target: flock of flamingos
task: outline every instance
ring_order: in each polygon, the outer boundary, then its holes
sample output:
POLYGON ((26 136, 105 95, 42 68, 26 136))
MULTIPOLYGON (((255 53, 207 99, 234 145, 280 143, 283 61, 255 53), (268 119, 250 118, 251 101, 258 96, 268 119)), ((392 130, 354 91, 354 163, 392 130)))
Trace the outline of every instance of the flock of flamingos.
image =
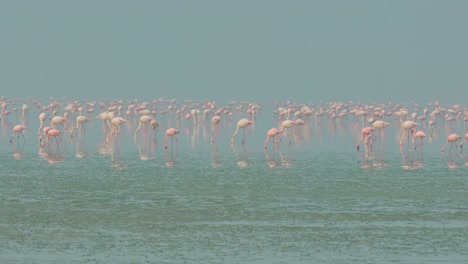
MULTIPOLYGON (((266 109, 265 105, 253 102, 237 101, 222 103, 210 101, 183 101, 160 99, 150 101, 138 100, 113 100, 84 102, 77 100, 66 101, 49 98, 48 102, 31 98, 24 99, 7 99, 1 96, 0 103, 2 110, 0 115, 3 135, 7 134, 16 158, 22 158, 21 151, 27 140, 36 140, 41 153, 51 162, 61 161, 58 151, 66 138, 77 142, 77 158, 83 157, 79 149, 84 146, 87 123, 95 118, 100 123, 102 142, 101 154, 119 153, 118 145, 121 135, 121 127, 124 123, 137 145, 146 144, 157 136, 158 131, 163 131, 165 153, 176 151, 178 142, 177 136, 184 127, 188 133, 196 133, 200 127, 209 132, 210 145, 217 145, 220 123, 229 123, 230 144, 244 147, 253 127, 266 109), (30 114, 39 118, 39 126, 34 128, 29 126, 30 114), (31 132, 37 131, 37 138, 28 139, 31 132)), ((352 128, 356 135, 356 152, 365 160, 376 160, 387 139, 387 127, 398 128, 396 144, 400 146, 400 151, 422 152, 424 141, 434 136, 437 127, 444 127, 448 136, 440 145, 441 152, 451 152, 462 153, 464 143, 468 142, 468 108, 458 104, 446 106, 438 102, 421 105, 416 103, 406 104, 389 103, 385 104, 368 104, 356 102, 301 103, 289 102, 269 102, 268 107, 273 106, 273 116, 270 129, 266 131, 263 146, 266 154, 281 155, 280 145, 293 145, 293 139, 302 133, 307 133, 311 126, 320 126, 332 129, 344 124, 352 128), (462 129, 464 133, 455 133, 462 129)), ((141 159, 150 158, 150 150, 142 151, 141 159)))

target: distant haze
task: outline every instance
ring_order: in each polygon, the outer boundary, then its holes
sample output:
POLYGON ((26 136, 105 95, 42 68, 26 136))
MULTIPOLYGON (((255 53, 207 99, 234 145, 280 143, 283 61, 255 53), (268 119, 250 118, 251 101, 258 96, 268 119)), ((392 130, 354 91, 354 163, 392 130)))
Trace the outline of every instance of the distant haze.
POLYGON ((424 103, 436 100, 447 103, 463 103, 468 79, 468 1, 431 1, 425 0, 403 1, 286 1, 264 0, 242 1, 54 1, 3 1, 0 10, 1 53, 0 64, 0 96, 13 97, 59 98, 66 97, 86 100, 146 98, 236 100, 318 101, 407 102, 414 101, 424 103))

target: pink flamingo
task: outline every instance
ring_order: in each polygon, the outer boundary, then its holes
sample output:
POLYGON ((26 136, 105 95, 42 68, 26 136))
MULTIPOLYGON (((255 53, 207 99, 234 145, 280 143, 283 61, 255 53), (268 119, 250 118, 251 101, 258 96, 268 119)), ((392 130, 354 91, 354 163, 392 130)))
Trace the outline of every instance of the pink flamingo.
POLYGON ((231 138, 231 145, 235 144, 234 143, 234 139, 237 134, 239 130, 239 128, 242 128, 244 133, 243 134, 242 145, 244 146, 246 136, 245 133, 245 128, 249 126, 254 123, 251 120, 247 119, 241 119, 237 122, 237 126, 236 130, 231 138))
POLYGON ((217 132, 218 126, 221 120, 220 116, 216 115, 214 117, 213 115, 212 122, 213 126, 211 136, 211 142, 213 145, 214 141, 214 135, 216 130, 217 132))
MULTIPOLYGON (((64 122, 66 125, 68 121, 65 117, 59 116, 53 116, 51 120, 51 127, 54 128, 55 128, 56 125, 60 125, 64 128, 65 132, 67 130, 67 126, 64 125, 64 122)), ((63 134, 60 134, 60 141, 62 138, 63 134)))
POLYGON ((298 136, 298 133, 299 127, 304 125, 305 123, 306 122, 302 119, 299 118, 294 120, 295 126, 295 135, 298 136))
POLYGON ((63 130, 67 130, 67 128, 64 124, 65 122, 65 125, 68 121, 67 119, 61 116, 54 116, 51 120, 51 127, 54 128, 55 128, 56 125, 60 125, 65 129, 63 130))
POLYGON ((418 145, 420 145, 421 145, 421 148, 423 148, 423 140, 426 136, 426 134, 421 130, 416 131, 416 128, 412 128, 411 130, 413 135, 414 141, 415 147, 414 145, 414 150, 416 150, 418 145), (419 139, 419 141, 421 143, 417 144, 417 143, 416 139, 419 139))
POLYGON ((24 126, 28 121, 29 113, 28 115, 29 111, 29 107, 25 102, 22 106, 22 112, 21 119, 24 126))
POLYGON ((381 131, 380 133, 380 131, 385 128, 385 127, 390 125, 390 123, 383 121, 379 120, 375 120, 377 121, 372 122, 372 125, 374 129, 378 129, 379 131, 379 138, 380 136, 381 131))
POLYGON ((390 123, 380 120, 376 120, 372 122, 372 126, 373 128, 378 130, 379 131, 378 134, 379 134, 378 137, 379 153, 380 155, 381 143, 381 136, 382 132, 380 131, 384 130, 384 138, 386 134, 384 129, 385 127, 390 125, 390 123))
MULTIPOLYGON (((136 140, 137 136, 137 132, 138 132, 142 125, 143 123, 145 126, 145 130, 144 132, 146 136, 146 128, 148 123, 153 124, 152 122, 154 121, 155 123, 156 119, 148 115, 142 115, 140 118, 139 122, 139 126, 136 129, 134 133, 134 140, 136 140)), ((153 125, 153 129, 155 128, 153 125)))
POLYGON ((359 139, 356 145, 357 149, 357 151, 359 151, 360 145, 360 143, 364 141, 365 145, 371 145, 373 140, 372 140, 374 129, 373 127, 364 127, 361 132, 361 139, 359 139), (369 142, 369 138, 371 139, 369 142))
POLYGON ((49 142, 48 146, 49 145, 53 142, 48 140, 50 140, 50 137, 54 137, 56 142, 57 148, 59 147, 59 139, 58 141, 57 136, 61 135, 63 133, 59 130, 54 128, 52 128, 47 131, 47 136, 45 140, 41 143, 41 147, 44 147, 45 142, 49 142))
POLYGON ((39 138, 40 143, 42 142, 45 137, 46 137, 49 130, 52 129, 50 126, 46 126, 41 130, 43 130, 42 133, 39 138))
POLYGON ((112 127, 111 131, 107 134, 106 139, 106 143, 107 145, 109 141, 108 139, 111 134, 112 136, 114 132, 117 128, 117 135, 121 134, 120 133, 119 128, 118 128, 122 123, 127 122, 128 122, 127 120, 120 117, 114 117, 111 121, 112 127))
POLYGON ((40 141, 42 137, 41 136, 41 132, 43 131, 41 131, 47 118, 47 114, 44 112, 42 112, 39 116, 40 126, 38 130, 38 136, 40 141))
POLYGON ((281 124, 281 131, 284 131, 284 128, 287 128, 288 130, 288 139, 290 144, 291 144, 290 133, 290 128, 294 127, 296 124, 297 123, 293 120, 292 120, 286 119, 288 120, 284 120, 281 124))
POLYGON ((166 135, 164 143, 164 148, 167 149, 167 141, 169 138, 170 136, 171 140, 171 148, 172 150, 173 138, 175 138, 176 142, 176 147, 177 149, 177 144, 178 140, 176 136, 180 131, 174 128, 170 128, 166 130, 166 135))
POLYGON ((272 129, 268 130, 266 139, 264 144, 264 148, 266 151, 268 142, 271 139, 269 138, 273 138, 273 143, 277 150, 279 151, 279 145, 281 141, 281 137, 278 136, 282 133, 283 133, 283 130, 280 130, 276 128, 270 128, 272 129), (280 141, 276 142, 276 140, 277 139, 280 141))
POLYGON ((84 132, 85 130, 84 124, 87 122, 91 121, 90 120, 88 117, 82 115, 78 116, 77 115, 76 122, 76 127, 74 128, 79 129, 80 132, 84 132))
POLYGON ((25 126, 21 125, 16 125, 15 127, 14 125, 13 132, 14 132, 11 138, 10 139, 10 143, 12 143, 14 136, 17 135, 18 137, 18 144, 19 142, 19 134, 20 136, 20 133, 23 138, 24 144, 25 142, 25 138, 23 132, 26 128, 25 126))
POLYGON ((413 121, 404 121, 401 126, 402 132, 402 134, 400 138, 400 146, 404 145, 403 144, 403 139, 408 132, 408 145, 409 143, 409 131, 416 126, 420 125, 419 124, 413 121))
POLYGON ((457 141, 461 138, 458 134, 454 133, 453 133, 448 136, 445 144, 441 150, 443 153, 445 149, 445 148, 450 141, 451 144, 450 148, 449 152, 450 151, 454 144, 457 149, 457 145, 454 143, 457 141))
POLYGON ((96 116, 96 118, 102 120, 102 129, 105 130, 108 125, 108 112, 106 111, 104 112, 103 112, 96 116))

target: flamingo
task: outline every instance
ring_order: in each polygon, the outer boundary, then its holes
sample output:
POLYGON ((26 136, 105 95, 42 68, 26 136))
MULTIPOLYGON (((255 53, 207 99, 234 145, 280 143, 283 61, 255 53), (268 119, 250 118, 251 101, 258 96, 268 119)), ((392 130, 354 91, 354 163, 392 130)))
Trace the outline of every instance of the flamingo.
POLYGON ((49 147, 52 141, 48 141, 50 140, 50 137, 54 137, 56 141, 57 149, 59 145, 59 139, 58 141, 57 136, 61 135, 62 132, 59 130, 54 128, 50 128, 47 132, 47 136, 45 140, 41 143, 41 147, 44 147, 45 142, 49 142, 49 147))
POLYGON ((47 134, 50 129, 53 129, 49 126, 44 126, 42 130, 43 130, 41 135, 39 137, 39 142, 41 143, 44 137, 47 137, 47 134))
POLYGON ((167 142, 170 136, 171 140, 171 148, 172 150, 173 138, 175 138, 176 142, 176 147, 177 149, 177 144, 178 140, 176 136, 180 131, 174 128, 170 128, 166 130, 166 135, 164 143, 164 148, 167 149, 167 142))
POLYGON ((359 152, 360 144, 363 140, 366 146, 367 146, 369 143, 370 147, 373 141, 372 138, 374 135, 373 136, 374 128, 372 127, 364 127, 361 131, 361 139, 359 139, 356 145, 357 149, 359 152), (372 140, 370 141, 369 142, 369 137, 372 140))
POLYGON ((403 144, 403 139, 405 136, 407 132, 408 134, 408 144, 409 142, 409 131, 416 126, 420 125, 419 124, 413 121, 404 121, 401 126, 402 132, 402 134, 400 138, 400 146, 404 145, 403 144))
POLYGON ((107 125, 108 127, 108 113, 110 112, 106 111, 104 112, 103 112, 96 116, 97 119, 101 119, 102 121, 102 125, 103 131, 107 125))
POLYGON ((54 116, 51 120, 51 127, 54 128, 55 128, 56 125, 60 125, 65 129, 63 130, 67 130, 67 128, 64 124, 65 122, 65 125, 68 121, 67 119, 61 116, 54 116))
POLYGON ((303 119, 299 118, 294 120, 295 126, 295 133, 296 137, 298 135, 298 131, 299 127, 304 125, 305 123, 305 121, 303 119))
POLYGON ((279 152, 279 145, 281 141, 281 137, 278 136, 282 133, 283 133, 283 130, 280 130, 276 128, 270 128, 272 129, 268 130, 266 139, 264 144, 264 148, 266 151, 268 142, 271 139, 269 138, 273 138, 273 143, 276 147, 279 152), (276 142, 277 137, 279 140, 279 142, 276 142))
POLYGON ((24 135, 22 131, 24 131, 26 128, 26 126, 20 125, 16 125, 15 127, 14 125, 13 132, 14 132, 11 138, 10 139, 10 143, 12 143, 14 136, 17 135, 18 137, 18 144, 19 142, 19 134, 20 136, 20 133, 23 138, 24 143, 25 143, 25 139, 24 135))
POLYGON ((423 140, 426 136, 426 134, 421 130, 416 131, 416 128, 412 128, 412 132, 415 146, 414 145, 414 150, 416 150, 418 145, 422 145, 420 146, 423 147, 423 140), (417 145, 416 139, 419 139, 420 143, 418 144, 417 145))
POLYGON ((209 117, 208 116, 212 113, 212 110, 210 109, 205 109, 203 112, 203 116, 201 120, 202 121, 206 120, 204 119, 209 117))
POLYGON ((377 120, 373 122, 372 121, 372 125, 374 129, 378 129, 379 131, 379 136, 380 134, 380 130, 391 124, 389 123, 381 120, 377 120))
MULTIPOLYGON (((289 131, 289 129, 295 126, 296 124, 295 120, 291 120, 287 119, 288 120, 284 120, 281 124, 281 131, 284 131, 284 128, 287 128, 288 130, 289 131)), ((291 144, 290 133, 291 132, 288 132, 288 137, 290 145, 291 144)))
POLYGON ((29 107, 25 102, 22 106, 22 113, 21 118, 23 125, 25 125, 28 119, 29 113, 28 115, 29 111, 29 107))
POLYGON ((236 130, 231 138, 231 145, 235 144, 234 143, 234 139, 237 134, 239 130, 239 128, 242 128, 244 133, 242 141, 242 145, 244 145, 246 136, 245 133, 245 128, 249 126, 254 123, 251 120, 247 119, 241 119, 237 122, 237 126, 236 130))
POLYGON ((136 140, 137 134, 143 123, 145 126, 145 134, 146 136, 146 131, 147 123, 150 122, 150 123, 153 127, 153 130, 155 127, 152 122, 157 120, 154 118, 148 115, 142 115, 140 118, 139 122, 139 126, 136 129, 134 133, 134 140, 136 140))
POLYGON ((75 128, 80 130, 78 131, 85 131, 84 123, 88 122, 89 120, 90 122, 90 118, 87 117, 82 115, 80 115, 76 117, 76 126, 75 128))
POLYGON ((450 151, 454 144, 457 149, 457 145, 454 143, 457 141, 461 138, 458 134, 454 133, 453 133, 448 136, 445 144, 441 150, 441 152, 444 152, 445 148, 450 141, 451 145, 450 148, 449 152, 450 151))
POLYGON ((128 122, 127 120, 121 117, 114 117, 111 121, 112 127, 111 131, 107 134, 106 139, 106 143, 107 145, 109 141, 108 139, 111 134, 112 136, 114 132, 117 128, 117 135, 119 135, 119 132, 118 128, 122 123, 127 122, 128 122))
POLYGON ((41 131, 47 118, 47 114, 44 112, 42 112, 39 116, 40 126, 38 130, 38 135, 40 141, 41 138, 41 132, 43 131, 41 131))
POLYGON ((214 141, 214 134, 218 127, 218 125, 221 119, 220 116, 216 115, 214 117, 213 115, 212 122, 213 126, 211 136, 211 142, 213 145, 214 141))
POLYGON ((372 127, 377 130, 379 131, 379 137, 380 139, 382 129, 383 129, 387 126, 391 125, 391 124, 382 120, 374 120, 374 121, 370 123, 372 123, 372 127))

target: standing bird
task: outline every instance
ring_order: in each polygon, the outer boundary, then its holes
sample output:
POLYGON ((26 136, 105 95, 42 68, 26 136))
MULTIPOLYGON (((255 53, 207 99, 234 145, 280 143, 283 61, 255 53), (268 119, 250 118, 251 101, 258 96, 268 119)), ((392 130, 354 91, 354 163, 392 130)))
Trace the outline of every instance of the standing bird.
POLYGON ((106 143, 107 145, 109 141, 108 139, 111 134, 112 136, 114 132, 117 128, 117 135, 121 134, 120 133, 119 127, 122 123, 127 122, 129 122, 125 119, 120 117, 114 117, 111 121, 112 127, 111 131, 107 134, 106 139, 106 143))
POLYGON ((40 126, 38 130, 38 136, 39 140, 41 139, 42 131, 41 131, 47 118, 47 114, 44 112, 42 112, 39 116, 40 126))
POLYGON ((372 139, 374 135, 373 136, 374 128, 372 127, 364 127, 361 132, 361 139, 359 139, 356 145, 357 149, 357 151, 359 151, 360 145, 361 142, 364 141, 365 147, 370 146, 372 145, 373 141, 372 139), (369 142, 369 138, 371 139, 369 142))
POLYGON ((296 122, 292 120, 286 119, 288 120, 284 120, 281 124, 281 131, 284 131, 284 128, 287 128, 288 130, 288 139, 290 144, 292 143, 290 137, 290 128, 294 127, 296 124, 296 122))
POLYGON ((381 129, 384 129, 385 127, 390 125, 390 123, 383 121, 379 120, 375 120, 377 121, 372 122, 372 125, 374 129, 378 129, 379 131, 379 136, 380 138, 380 133, 381 129))
POLYGON ((22 113, 21 118, 23 126, 24 124, 25 126, 27 122, 29 117, 29 107, 25 102, 22 106, 22 113))
POLYGON ((213 145, 214 141, 214 135, 218 128, 218 125, 221 119, 218 115, 214 115, 216 116, 213 116, 212 121, 213 126, 211 136, 211 142, 213 145))
POLYGON ((53 118, 52 116, 51 123, 51 127, 54 128, 55 128, 56 125, 60 125, 65 129, 63 130, 67 130, 67 128, 64 124, 65 122, 65 125, 68 121, 67 119, 61 116, 54 116, 53 118))
POLYGON ((305 121, 302 119, 299 118, 294 120, 295 126, 295 134, 297 137, 298 133, 299 127, 305 125, 305 121))
POLYGON ((102 121, 102 129, 105 130, 106 130, 106 127, 108 127, 108 113, 110 112, 106 111, 104 112, 103 112, 96 116, 97 119, 101 119, 102 121))
MULTIPOLYGON (((139 122, 139 126, 136 129, 134 133, 134 140, 136 140, 137 136, 137 132, 138 132, 142 125, 143 124, 145 125, 145 129, 144 134, 146 135, 148 121, 151 125, 153 123, 150 123, 156 120, 152 117, 148 115, 142 115, 140 118, 139 122)), ((155 128, 154 126, 153 129, 155 128)))
POLYGON ((41 143, 46 136, 47 138, 47 132, 51 129, 53 129, 49 126, 47 126, 43 127, 43 128, 40 135, 39 136, 39 142, 41 143))
POLYGON ((13 134, 11 138, 10 139, 10 143, 12 143, 14 136, 17 135, 18 137, 18 144, 19 142, 19 134, 20 136, 20 133, 23 138, 23 142, 25 143, 25 139, 24 135, 22 131, 23 131, 27 128, 25 126, 21 125, 18 125, 14 126, 13 130, 13 134))
MULTIPOLYGON (((381 144, 381 139, 382 131, 385 127, 390 125, 390 123, 380 120, 376 120, 372 122, 372 128, 373 126, 374 130, 378 130, 378 140, 379 154, 382 147, 381 144)), ((384 135, 384 138, 386 134, 384 129, 383 133, 384 135)))
POLYGON ((269 138, 273 138, 273 144, 279 152, 279 145, 281 141, 281 137, 278 136, 282 133, 283 133, 283 130, 280 130, 276 128, 270 128, 272 129, 268 130, 266 139, 264 144, 264 148, 266 151, 268 142, 271 139, 269 138), (277 138, 279 141, 278 143, 276 140, 277 138))
POLYGON ((164 143, 164 148, 167 149, 167 141, 169 138, 170 136, 171 140, 171 148, 172 150, 173 138, 175 138, 176 142, 176 147, 177 149, 177 144, 178 140, 176 136, 180 131, 174 128, 170 128, 166 130, 166 137, 164 143))
POLYGON ((408 139, 407 141, 409 145, 409 133, 413 127, 418 126, 419 124, 413 121, 404 121, 401 126, 402 132, 402 134, 400 138, 400 146, 404 145, 403 144, 403 138, 404 138, 407 133, 408 135, 408 139))
POLYGON ((56 141, 57 149, 59 146, 59 139, 58 141, 57 136, 61 135, 62 132, 57 129, 53 128, 50 128, 47 132, 47 136, 45 140, 41 143, 41 147, 44 147, 45 142, 49 142, 48 146, 49 144, 49 147, 52 141, 48 141, 50 140, 50 137, 54 137, 56 141))
POLYGON ((80 132, 84 132, 85 130, 84 123, 88 122, 89 121, 91 120, 87 117, 82 115, 78 116, 77 115, 76 122, 76 127, 74 128, 79 129, 80 132))
POLYGON ((457 149, 457 145, 454 143, 457 141, 461 138, 458 134, 454 133, 453 133, 448 136, 445 144, 441 150, 443 153, 445 149, 445 148, 450 141, 451 145, 449 152, 450 151, 454 144, 457 149))
POLYGON ((411 130, 413 135, 414 143, 414 150, 416 150, 418 145, 421 145, 422 149, 423 147, 423 140, 426 136, 426 134, 421 130, 416 131, 416 128, 412 128, 411 130), (417 143, 417 139, 419 139, 419 144, 417 143))
POLYGON ((234 139, 237 134, 239 130, 239 128, 242 128, 243 130, 243 134, 242 145, 244 145, 246 136, 245 133, 245 128, 254 123, 250 120, 246 119, 241 119, 237 122, 237 126, 236 130, 231 138, 231 145, 235 144, 234 143, 234 139))
MULTIPOLYGON (((66 132, 67 128, 67 126, 63 124, 65 123, 66 125, 68 121, 65 117, 59 116, 53 116, 51 120, 51 127, 53 128, 57 128, 54 126, 59 125, 61 125, 64 129, 66 132)), ((62 139, 63 133, 61 133, 60 136, 60 140, 62 139)))

